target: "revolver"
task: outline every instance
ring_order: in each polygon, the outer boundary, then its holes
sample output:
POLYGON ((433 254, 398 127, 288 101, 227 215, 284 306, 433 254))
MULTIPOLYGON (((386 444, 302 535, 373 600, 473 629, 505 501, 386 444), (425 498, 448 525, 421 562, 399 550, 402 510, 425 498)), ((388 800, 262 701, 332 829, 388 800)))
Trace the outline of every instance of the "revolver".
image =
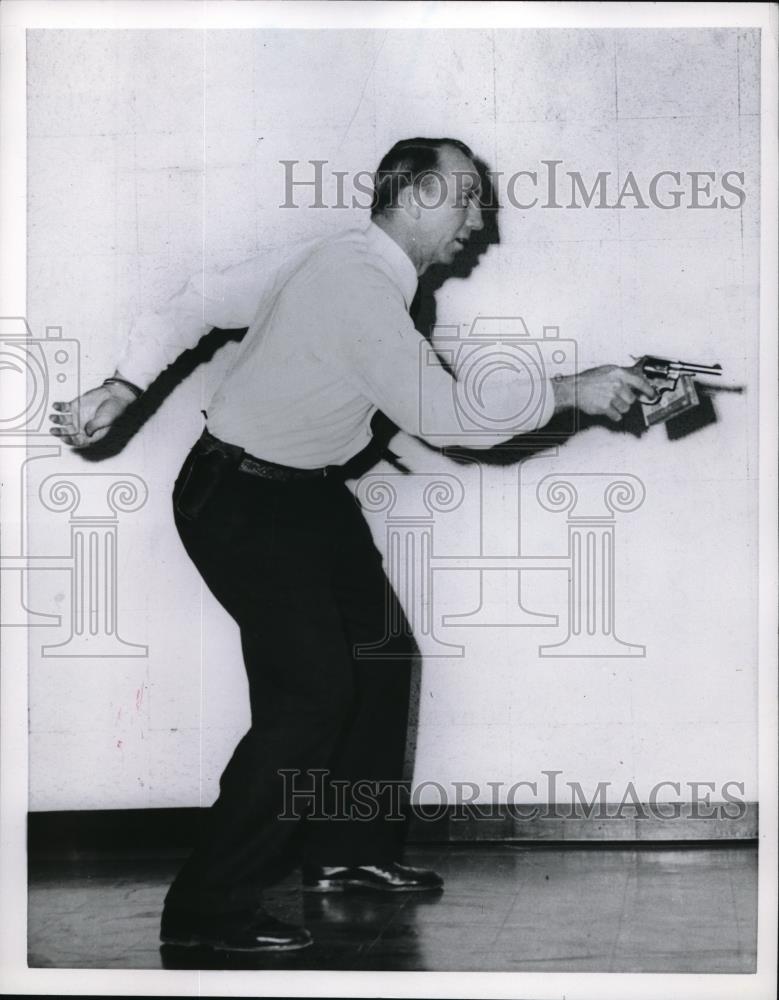
POLYGON ((722 368, 720 364, 704 365, 669 360, 652 356, 645 356, 636 360, 635 368, 651 382, 656 390, 655 398, 648 401, 640 400, 644 421, 646 427, 668 420, 697 405, 699 401, 693 376, 698 375, 721 376, 722 368))

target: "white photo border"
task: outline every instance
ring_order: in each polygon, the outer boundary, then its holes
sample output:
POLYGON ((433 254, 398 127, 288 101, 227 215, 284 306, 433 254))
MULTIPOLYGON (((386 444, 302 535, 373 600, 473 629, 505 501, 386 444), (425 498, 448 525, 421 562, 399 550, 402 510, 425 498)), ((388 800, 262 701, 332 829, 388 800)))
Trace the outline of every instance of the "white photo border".
MULTIPOLYGON (((5 0, 0 7, 0 110, 3 138, 0 168, 0 276, 0 315, 25 315, 26 178, 25 31, 34 28, 392 28, 418 29, 470 28, 761 27, 761 263, 759 531, 759 784, 760 796, 758 965, 756 975, 574 974, 404 972, 346 973, 311 971, 218 972, 32 969, 26 968, 27 644, 25 630, 11 629, 3 633, 0 679, 0 842, 0 993, 77 995, 352 996, 508 997, 567 998, 578 1000, 621 998, 766 998, 775 994, 777 922, 777 531, 777 270, 777 5, 765 3, 436 3, 266 2, 221 0, 117 0, 5 0)), ((0 519, 7 508, 0 497, 0 519)))

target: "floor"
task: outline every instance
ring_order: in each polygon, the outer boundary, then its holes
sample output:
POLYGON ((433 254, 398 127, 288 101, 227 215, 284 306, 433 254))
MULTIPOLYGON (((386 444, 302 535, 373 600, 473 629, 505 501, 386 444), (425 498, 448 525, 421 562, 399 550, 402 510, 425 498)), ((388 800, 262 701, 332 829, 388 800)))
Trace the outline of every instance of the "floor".
POLYGON ((303 951, 272 956, 222 955, 188 949, 160 948, 157 939, 162 898, 181 858, 82 858, 77 861, 34 861, 30 873, 28 941, 30 967, 123 968, 428 970, 747 973, 755 971, 757 872, 757 850, 753 845, 620 847, 504 844, 441 845, 408 848, 405 863, 435 868, 447 879, 444 893, 434 896, 383 897, 370 894, 303 896, 294 875, 267 892, 266 905, 280 917, 305 924, 315 937, 314 945, 303 951))

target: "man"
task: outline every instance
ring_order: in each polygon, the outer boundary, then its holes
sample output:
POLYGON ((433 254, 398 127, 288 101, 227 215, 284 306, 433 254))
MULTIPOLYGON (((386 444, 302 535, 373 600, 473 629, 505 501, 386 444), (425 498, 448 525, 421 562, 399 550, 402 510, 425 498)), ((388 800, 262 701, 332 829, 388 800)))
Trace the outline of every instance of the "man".
MULTIPOLYGON (((208 329, 249 327, 239 353, 207 409, 207 429, 188 455, 174 488, 174 516, 184 546, 213 593, 240 626, 253 721, 225 769, 204 839, 183 867, 167 894, 160 935, 164 942, 256 951, 301 948, 312 941, 307 930, 278 922, 259 905, 262 887, 272 882, 298 823, 282 817, 290 805, 286 773, 304 777, 326 772, 327 780, 311 793, 315 808, 330 816, 337 787, 354 816, 354 787, 391 788, 401 782, 413 644, 407 629, 395 629, 384 659, 360 658, 358 648, 386 638, 388 621, 405 621, 357 503, 344 482, 343 465, 369 445, 371 418, 379 409, 405 431, 424 437, 420 427, 445 428, 431 442, 440 446, 478 443, 460 429, 451 372, 440 366, 426 370, 422 395, 419 373, 421 339, 408 314, 419 277, 433 264, 451 264, 473 232, 482 228, 479 175, 470 149, 454 139, 409 139, 395 145, 379 164, 369 227, 305 244, 274 270, 258 259, 190 282, 164 309, 135 323, 113 377, 74 401, 56 405, 51 432, 78 449, 102 438, 125 409, 184 347, 192 347, 208 329)), ((303 888, 323 892, 355 888, 392 892, 441 890, 438 874, 400 865, 402 830, 386 802, 377 815, 362 819, 304 820, 303 888)), ((487 447, 544 425, 556 411, 572 406, 617 420, 652 386, 631 370, 608 366, 546 384, 541 407, 497 433, 485 433, 477 445, 487 447)), ((484 388, 484 405, 496 418, 521 412, 537 388, 521 373, 501 371, 484 388)))

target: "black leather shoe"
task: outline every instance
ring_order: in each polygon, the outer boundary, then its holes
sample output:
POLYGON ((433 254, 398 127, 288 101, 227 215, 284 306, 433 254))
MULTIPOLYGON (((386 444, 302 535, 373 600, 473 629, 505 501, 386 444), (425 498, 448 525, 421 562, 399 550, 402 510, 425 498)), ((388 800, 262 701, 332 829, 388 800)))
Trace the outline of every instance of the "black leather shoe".
POLYGON ((312 937, 305 928, 280 921, 262 909, 258 909, 254 914, 246 915, 213 914, 206 917, 199 915, 194 916, 184 911, 164 910, 161 924, 160 939, 163 944, 185 947, 200 947, 223 951, 251 952, 274 951, 289 951, 304 948, 312 944, 312 937))
POLYGON ((343 867, 325 867, 303 866, 303 890, 313 892, 340 892, 350 890, 370 890, 386 892, 425 891, 442 890, 444 880, 434 871, 409 867, 394 862, 384 865, 374 865, 343 867))

